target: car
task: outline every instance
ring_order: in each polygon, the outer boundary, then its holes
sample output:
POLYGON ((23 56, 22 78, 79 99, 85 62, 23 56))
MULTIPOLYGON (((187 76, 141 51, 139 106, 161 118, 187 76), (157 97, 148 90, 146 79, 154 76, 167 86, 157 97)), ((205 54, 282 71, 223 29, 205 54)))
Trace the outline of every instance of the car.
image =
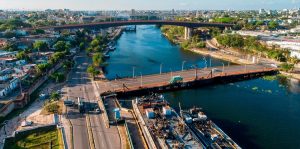
POLYGON ((212 71, 213 72, 222 72, 222 70, 217 68, 213 68, 212 71))
POLYGON ((96 108, 95 111, 95 113, 99 114, 101 112, 99 108, 96 108))
POLYGON ((21 124, 22 127, 30 126, 34 123, 31 121, 23 121, 21 124))

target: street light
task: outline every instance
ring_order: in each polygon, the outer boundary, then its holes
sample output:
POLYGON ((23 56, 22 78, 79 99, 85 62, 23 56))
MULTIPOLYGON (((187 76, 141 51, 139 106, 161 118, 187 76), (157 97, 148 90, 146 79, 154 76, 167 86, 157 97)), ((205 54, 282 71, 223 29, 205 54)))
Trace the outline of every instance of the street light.
POLYGON ((133 65, 133 68, 132 66, 133 70, 132 75, 134 79, 135 76, 135 67, 133 65))
POLYGON ((203 57, 203 59, 205 63, 205 68, 207 68, 207 61, 205 57, 203 57))
POLYGON ((162 74, 162 67, 163 63, 161 63, 160 66, 160 74, 162 74))
POLYGON ((182 72, 184 69, 184 65, 186 62, 187 61, 182 61, 182 72))
POLYGON ((223 67, 222 70, 222 74, 224 74, 224 68, 225 66, 223 62, 222 63, 223 67))
POLYGON ((173 77, 172 69, 170 68, 171 73, 171 77, 173 77))
POLYGON ((140 78, 141 76, 140 81, 140 86, 142 87, 143 86, 142 81, 143 77, 142 79, 142 73, 140 71, 140 78))
POLYGON ((197 64, 193 65, 195 69, 195 77, 197 80, 197 64))

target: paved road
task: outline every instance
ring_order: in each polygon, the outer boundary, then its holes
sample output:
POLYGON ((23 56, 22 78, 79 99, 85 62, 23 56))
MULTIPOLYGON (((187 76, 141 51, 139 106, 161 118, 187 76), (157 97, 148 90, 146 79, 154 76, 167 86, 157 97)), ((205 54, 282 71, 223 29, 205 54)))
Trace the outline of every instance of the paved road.
MULTIPOLYGON (((87 122, 85 117, 89 116, 94 144, 96 149, 104 149, 102 148, 111 149, 116 149, 121 148, 120 139, 117 128, 113 126, 109 128, 106 128, 102 118, 102 114, 98 114, 94 112, 90 112, 89 114, 80 114, 77 108, 74 109, 68 108, 69 117, 73 126, 74 146, 75 149, 86 149, 90 148, 89 137, 87 131, 88 129, 86 125, 87 122)), ((67 93, 70 98, 76 99, 76 97, 81 97, 87 102, 92 103, 92 105, 96 105, 98 99, 96 98, 98 93, 93 86, 91 80, 86 72, 87 66, 91 63, 91 59, 87 57, 85 53, 81 53, 76 59, 77 64, 70 74, 68 78, 68 86, 67 93)))
MULTIPOLYGON (((190 69, 192 70, 178 71, 176 72, 159 74, 142 76, 138 76, 135 78, 125 78, 117 80, 111 81, 109 82, 109 86, 106 85, 106 88, 110 91, 123 89, 123 84, 127 86, 129 88, 135 88, 141 86, 146 87, 144 86, 159 85, 168 84, 168 82, 172 76, 180 75, 185 79, 182 81, 187 81, 195 79, 196 75, 196 70, 194 69, 190 69)), ((254 71, 261 71, 265 70, 270 67, 265 66, 261 65, 234 65, 230 66, 224 66, 224 72, 221 71, 223 71, 223 67, 214 67, 218 69, 219 70, 213 73, 214 76, 219 75, 226 75, 239 73, 243 73, 254 71)), ((208 68, 206 69, 199 69, 197 70, 197 74, 198 78, 206 78, 210 76, 210 73, 212 68, 208 68)))

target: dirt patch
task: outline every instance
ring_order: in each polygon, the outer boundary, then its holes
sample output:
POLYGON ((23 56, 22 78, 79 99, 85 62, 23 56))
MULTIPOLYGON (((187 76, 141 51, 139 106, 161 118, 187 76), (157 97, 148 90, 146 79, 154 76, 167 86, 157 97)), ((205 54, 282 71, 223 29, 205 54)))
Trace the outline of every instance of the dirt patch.
POLYGON ((55 102, 46 103, 46 104, 43 108, 40 114, 43 115, 58 114, 62 114, 63 110, 63 101, 53 101, 55 102))

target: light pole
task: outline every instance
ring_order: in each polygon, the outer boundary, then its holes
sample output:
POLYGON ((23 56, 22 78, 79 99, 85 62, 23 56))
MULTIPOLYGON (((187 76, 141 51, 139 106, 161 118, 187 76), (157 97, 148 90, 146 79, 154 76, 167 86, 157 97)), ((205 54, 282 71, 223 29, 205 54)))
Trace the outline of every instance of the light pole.
POLYGON ((171 73, 171 77, 173 77, 172 69, 170 68, 171 73))
POLYGON ((182 72, 184 69, 184 65, 186 62, 187 61, 182 61, 182 72))
POLYGON ((207 68, 207 61, 205 57, 203 57, 203 59, 205 63, 205 68, 207 68))
POLYGON ((223 67, 222 70, 222 74, 224 74, 224 72, 225 66, 223 62, 222 63, 223 67))
POLYGON ((195 79, 197 79, 197 65, 196 64, 194 65, 195 71, 195 79))
POLYGON ((160 66, 160 74, 162 74, 162 67, 163 63, 161 63, 160 66))
POLYGON ((135 67, 133 67, 133 70, 132 75, 134 79, 135 76, 135 67))
POLYGON ((140 78, 141 76, 140 81, 140 86, 142 87, 143 86, 142 81, 143 77, 142 79, 142 73, 140 71, 140 78))

